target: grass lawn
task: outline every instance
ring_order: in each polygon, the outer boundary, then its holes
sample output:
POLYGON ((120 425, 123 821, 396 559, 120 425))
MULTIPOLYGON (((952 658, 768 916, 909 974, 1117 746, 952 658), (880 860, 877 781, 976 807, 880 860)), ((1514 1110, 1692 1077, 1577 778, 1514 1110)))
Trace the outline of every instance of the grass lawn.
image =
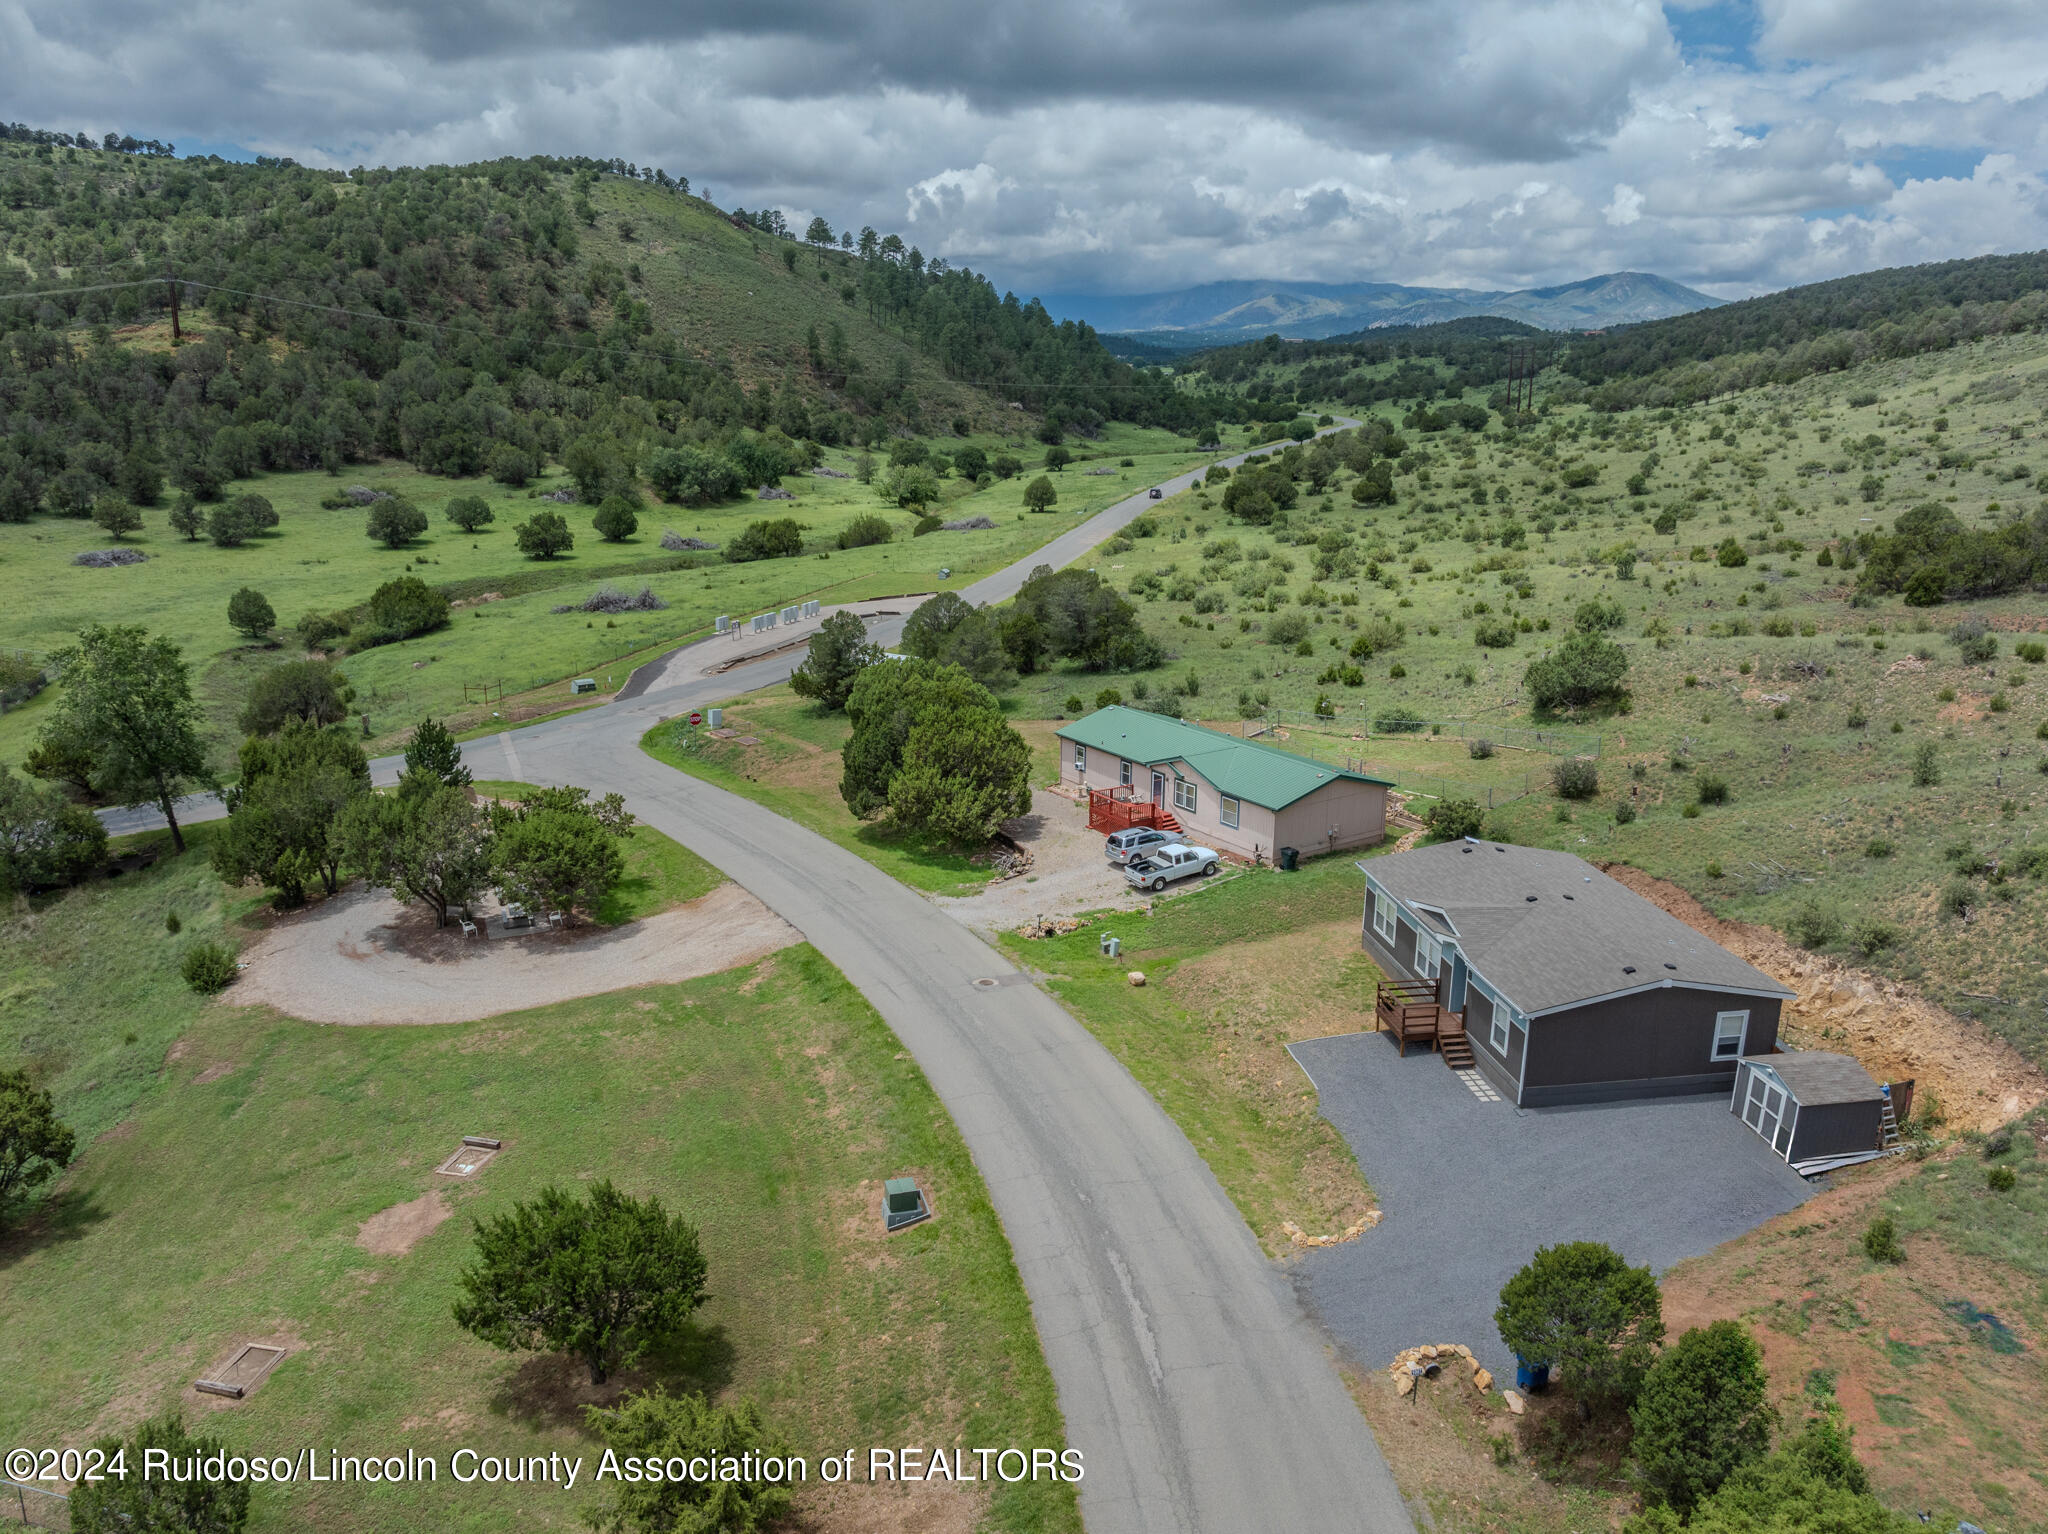
POLYGON ((1259 870, 1155 905, 1154 911, 1110 914, 1070 937, 1037 940, 1005 935, 1004 948, 1019 964, 1048 975, 1051 990, 1148 1089, 1199 1149, 1268 1252, 1289 1250, 1286 1221, 1315 1236, 1343 1231, 1372 1206, 1371 1192, 1348 1145, 1318 1113, 1313 1088, 1284 1048, 1291 1040, 1369 1029, 1376 970, 1357 948, 1361 883, 1351 855, 1312 860, 1294 875, 1259 870), (1098 951, 1104 931, 1121 938, 1123 955, 1112 961, 1098 951), (1130 986, 1125 974, 1135 968, 1148 977, 1143 988, 1130 986))
MULTIPOLYGON (((665 911, 699 898, 726 882, 723 875, 706 861, 650 826, 636 823, 626 840, 626 873, 593 914, 600 926, 616 926, 665 911)), ((484 779, 473 784, 478 793, 493 798, 523 798, 533 785, 484 779)))
MULTIPOLYGON (((787 950, 746 971, 441 1028, 329 1028, 177 994, 174 941, 134 940, 174 905, 196 918, 205 905, 203 853, 70 896, 5 934, 13 994, 62 940, 46 982, 79 994, 61 1014, 68 1024, 148 1028, 150 1039, 85 1046, 132 1060, 124 1115, 76 1077, 113 1066, 73 1060, 56 1075, 60 1112, 81 1130, 81 1156, 48 1201, 0 1239, 0 1436, 11 1442, 81 1443, 164 1408, 241 1338, 283 1335, 296 1349, 251 1399, 226 1408, 188 1398, 186 1413, 242 1450, 289 1453, 306 1444, 358 1452, 592 1453, 576 1408, 593 1393, 565 1360, 495 1353, 455 1327, 448 1314, 472 1222, 552 1184, 610 1177, 632 1193, 655 1193, 698 1225, 711 1267, 711 1298, 687 1340, 631 1380, 754 1395, 797 1452, 817 1456, 858 1444, 1056 1444, 1061 1420, 1007 1245, 967 1153, 921 1075, 871 1008, 809 947, 787 950), (423 1198, 454 1213, 402 1254, 366 1251, 355 1238, 372 1214, 423 1198), (909 1172, 932 1193, 939 1218, 884 1241, 877 1211, 881 1178, 909 1172), (433 1174, 464 1132, 504 1136, 508 1149, 470 1183, 433 1174)), ((448 1486, 431 1487, 258 1489, 252 1528, 365 1530, 575 1528, 587 1495, 448 1486)), ((996 1493, 986 1526, 1014 1530, 1078 1529, 1071 1489, 1024 1485, 996 1493)))
POLYGON ((725 706, 725 727, 756 737, 758 745, 713 739, 705 729, 672 719, 643 735, 642 748, 664 763, 759 803, 821 834, 913 888, 943 894, 972 893, 999 871, 986 861, 929 838, 906 836, 855 818, 839 796, 840 749, 851 730, 845 715, 825 713, 779 686, 725 706))
MULTIPOLYGON (((183 646, 215 730, 217 767, 232 767, 236 716, 257 671, 299 652, 288 645, 250 645, 227 626, 227 600, 244 585, 262 591, 287 629, 304 611, 349 608, 398 575, 414 574, 464 603, 436 633, 346 658, 377 751, 400 739, 426 713, 445 718, 458 730, 532 719, 567 706, 571 679, 590 675, 607 692, 641 662, 710 627, 718 614, 744 615, 815 596, 831 602, 956 587, 1022 557, 1079 518, 1199 459, 1184 440, 1162 431, 1117 426, 1077 451, 1054 514, 1030 516, 1022 508, 1023 476, 980 490, 955 478, 943 482, 947 518, 991 517, 993 528, 910 538, 913 519, 852 478, 789 477, 794 501, 761 504, 751 498, 701 510, 649 503, 633 539, 602 543, 589 528, 591 507, 557 506, 578 534, 574 551, 554 561, 530 561, 516 552, 513 528, 544 504, 490 482, 431 478, 400 464, 357 465, 337 479, 318 472, 267 475, 231 486, 228 494, 261 493, 276 505, 281 527, 234 550, 176 536, 155 507, 131 544, 151 557, 140 565, 100 570, 71 564, 73 554, 108 543, 91 522, 48 517, 0 528, 0 647, 46 657, 94 620, 139 623, 183 646), (728 565, 713 555, 671 555, 658 546, 664 528, 724 544, 748 522, 791 515, 809 527, 805 556, 728 565), (430 531, 408 549, 391 551, 365 537, 362 509, 323 510, 320 499, 352 483, 403 494, 430 514, 430 531), (634 589, 646 583, 668 604, 667 610, 606 616, 550 611, 582 600, 606 581, 634 589), (835 536, 855 515, 884 514, 897 531, 892 544, 839 551, 835 536), (491 501, 498 520, 474 535, 462 534, 440 516, 446 501, 470 493, 491 501), (505 698, 485 702, 465 685, 501 686, 505 698)), ((35 738, 54 691, 0 717, 0 759, 17 763, 35 738)), ((825 462, 850 475, 854 455, 835 450, 825 462)), ((535 482, 534 492, 552 491, 568 482, 557 472, 535 482)))

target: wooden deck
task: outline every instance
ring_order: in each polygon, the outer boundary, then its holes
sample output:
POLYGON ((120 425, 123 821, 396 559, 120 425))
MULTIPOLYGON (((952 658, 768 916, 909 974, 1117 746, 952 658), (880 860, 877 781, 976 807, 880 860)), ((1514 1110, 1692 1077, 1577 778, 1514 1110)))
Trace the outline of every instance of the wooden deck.
POLYGON ((1131 798, 1129 789, 1103 790, 1090 788, 1088 792, 1089 829, 1111 833, 1135 827, 1157 827, 1176 834, 1181 830, 1177 819, 1162 807, 1150 801, 1131 798))
POLYGON ((1438 1050, 1452 1069, 1470 1069, 1474 1062, 1462 1015, 1439 1006, 1433 983, 1420 980, 1382 980, 1375 1001, 1375 1028, 1395 1034, 1403 1058, 1410 1042, 1438 1050))

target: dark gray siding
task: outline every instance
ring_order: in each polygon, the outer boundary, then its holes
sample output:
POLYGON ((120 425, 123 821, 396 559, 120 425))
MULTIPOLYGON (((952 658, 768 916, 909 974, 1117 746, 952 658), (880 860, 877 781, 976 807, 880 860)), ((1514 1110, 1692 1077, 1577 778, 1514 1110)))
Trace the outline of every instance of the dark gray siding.
POLYGON ((1881 1102, 1865 1102, 1804 1106, 1799 1109, 1789 1159, 1796 1162, 1823 1156, 1854 1153, 1878 1148, 1881 1132, 1881 1102))
POLYGON ((1522 1105, 1535 1106, 1732 1090, 1735 1062, 1710 1059, 1716 1013, 1745 1009, 1751 1014, 1743 1049, 1748 1054, 1768 1053, 1775 1048, 1780 1000, 1671 986, 1586 1005, 1532 1019, 1522 1105))
POLYGON ((1396 921, 1396 937, 1394 947, 1394 956, 1403 974, 1412 976, 1414 969, 1416 938, 1415 928, 1406 918, 1397 914, 1396 921))

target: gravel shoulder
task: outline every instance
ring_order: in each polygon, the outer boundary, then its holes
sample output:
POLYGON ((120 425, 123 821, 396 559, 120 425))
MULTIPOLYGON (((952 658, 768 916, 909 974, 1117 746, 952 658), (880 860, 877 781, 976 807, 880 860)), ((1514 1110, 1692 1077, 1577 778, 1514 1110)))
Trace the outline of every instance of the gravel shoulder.
POLYGON ((803 940, 800 933, 740 886, 727 884, 689 904, 623 926, 505 934, 493 920, 488 939, 464 938, 458 927, 436 928, 430 911, 402 905, 384 893, 354 888, 277 924, 243 954, 247 967, 225 998, 240 1005, 265 1005, 312 1022, 361 1025, 454 1023, 642 985, 672 983, 742 965, 803 940))

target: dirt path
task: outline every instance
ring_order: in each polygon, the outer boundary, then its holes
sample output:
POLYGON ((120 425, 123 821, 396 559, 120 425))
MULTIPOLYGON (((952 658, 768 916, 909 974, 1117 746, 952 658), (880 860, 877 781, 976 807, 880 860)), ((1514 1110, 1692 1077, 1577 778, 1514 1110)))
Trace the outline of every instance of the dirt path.
POLYGON ((2048 1097, 2048 1079, 2013 1049, 1976 1022, 1953 1015, 1906 986, 1806 950, 1769 928, 1716 918, 1685 890, 1624 864, 1600 864, 1609 875, 1799 993, 1786 1007, 1784 1033, 1788 1042, 1804 1048, 1837 1049, 1855 1056, 1877 1079, 1914 1079, 1918 1090, 1936 1093, 1953 1128, 1988 1130, 2017 1118, 2048 1097))
POLYGON ((489 940, 463 938, 458 928, 437 929, 423 907, 405 907, 381 893, 352 890, 278 923, 244 954, 247 968, 225 998, 242 1005, 267 1005, 307 1021, 344 1024, 425 1024, 458 1022, 641 985, 672 983, 744 964, 802 940, 797 931, 737 885, 727 884, 685 906, 622 926, 502 935, 493 921, 489 940))

